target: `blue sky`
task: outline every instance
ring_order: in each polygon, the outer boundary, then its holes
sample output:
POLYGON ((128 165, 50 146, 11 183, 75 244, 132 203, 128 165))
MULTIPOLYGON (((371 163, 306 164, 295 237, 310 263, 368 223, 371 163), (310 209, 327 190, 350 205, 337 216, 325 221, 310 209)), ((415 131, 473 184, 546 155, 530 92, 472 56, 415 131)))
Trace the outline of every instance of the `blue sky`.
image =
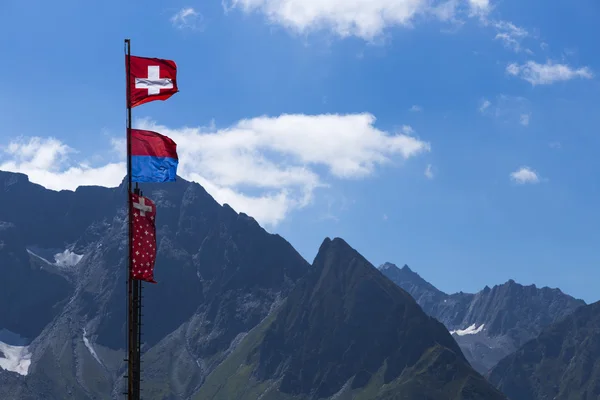
POLYGON ((594 39, 600 36, 600 4, 594 1, 512 1, 460 0, 425 2, 417 0, 271 0, 136 2, 27 1, 5 0, 0 5, 0 74, 3 78, 0 99, 0 169, 27 172, 32 180, 53 189, 71 189, 81 184, 118 185, 124 173, 122 147, 125 125, 123 38, 132 38, 132 54, 176 60, 180 92, 165 102, 154 102, 134 109, 134 124, 167 134, 179 142, 182 176, 202 183, 219 200, 255 216, 270 231, 283 235, 311 262, 324 236, 341 236, 376 265, 388 261, 408 265, 445 292, 474 291, 512 279, 525 284, 555 287, 589 302, 598 300, 600 223, 599 157, 600 56, 594 39))

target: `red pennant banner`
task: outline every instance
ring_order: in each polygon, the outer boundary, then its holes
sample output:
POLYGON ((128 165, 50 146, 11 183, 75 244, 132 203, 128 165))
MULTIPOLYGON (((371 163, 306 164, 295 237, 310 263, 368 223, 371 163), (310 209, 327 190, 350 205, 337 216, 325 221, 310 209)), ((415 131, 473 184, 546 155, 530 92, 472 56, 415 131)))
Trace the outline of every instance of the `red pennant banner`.
POLYGON ((155 226, 156 208, 154 203, 148 198, 131 193, 131 223, 132 245, 130 259, 130 278, 155 283, 154 276, 154 270, 156 255, 156 230, 155 226))

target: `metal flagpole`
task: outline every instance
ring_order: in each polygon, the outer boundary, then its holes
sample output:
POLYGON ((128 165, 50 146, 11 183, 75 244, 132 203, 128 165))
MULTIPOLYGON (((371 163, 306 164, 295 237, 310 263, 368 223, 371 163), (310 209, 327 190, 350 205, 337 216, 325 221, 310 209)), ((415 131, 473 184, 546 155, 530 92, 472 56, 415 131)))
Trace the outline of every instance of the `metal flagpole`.
MULTIPOLYGON (((127 193, 128 215, 128 242, 127 269, 126 273, 127 281, 127 303, 128 315, 127 319, 128 343, 127 347, 128 353, 127 359, 128 365, 127 380, 128 378, 127 395, 128 400, 140 400, 140 348, 139 344, 140 300, 139 294, 140 288, 139 281, 131 279, 130 273, 131 269, 132 237, 131 224, 132 205, 131 203, 132 181, 131 150, 131 126, 132 122, 131 101, 131 84, 130 61, 131 51, 130 39, 125 39, 126 55, 127 53, 126 66, 127 122, 127 170, 128 188, 127 193)), ((136 183, 135 193, 139 195, 139 189, 136 183)))

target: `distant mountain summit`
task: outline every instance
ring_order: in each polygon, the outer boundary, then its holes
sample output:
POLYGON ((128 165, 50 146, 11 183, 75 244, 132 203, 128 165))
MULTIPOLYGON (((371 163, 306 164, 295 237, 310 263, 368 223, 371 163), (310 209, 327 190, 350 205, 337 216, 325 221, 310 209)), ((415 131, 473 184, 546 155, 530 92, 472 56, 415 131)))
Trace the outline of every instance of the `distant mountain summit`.
POLYGON ((411 294, 427 314, 441 321, 453 334, 468 360, 479 372, 484 373, 494 366, 497 362, 540 333, 542 329, 562 319, 586 303, 563 293, 558 289, 538 288, 534 285, 528 286, 521 285, 512 280, 492 288, 487 287, 475 294, 464 293, 448 294, 442 292, 423 279, 407 266, 399 268, 389 262, 379 267, 380 271, 388 278, 411 294))
POLYGON ((357 252, 340 238, 324 241, 307 275, 299 281, 283 305, 249 334, 231 356, 212 373, 198 393, 196 399, 224 399, 253 400, 258 398, 279 399, 445 399, 502 399, 506 398, 470 367, 454 340, 443 325, 425 314, 409 294, 388 280, 357 252))
POLYGON ((396 265, 388 262, 379 267, 380 271, 388 278, 409 293, 425 311, 446 299, 447 295, 433 286, 433 285, 425 280, 418 274, 410 269, 408 265, 404 265, 402 268, 397 267, 396 265))
POLYGON ((496 385, 509 396, 511 400, 543 400, 547 399, 566 400, 600 400, 600 302, 586 306, 581 307, 565 319, 543 329, 540 335, 528 342, 517 351, 499 362, 489 374, 489 380, 496 385))

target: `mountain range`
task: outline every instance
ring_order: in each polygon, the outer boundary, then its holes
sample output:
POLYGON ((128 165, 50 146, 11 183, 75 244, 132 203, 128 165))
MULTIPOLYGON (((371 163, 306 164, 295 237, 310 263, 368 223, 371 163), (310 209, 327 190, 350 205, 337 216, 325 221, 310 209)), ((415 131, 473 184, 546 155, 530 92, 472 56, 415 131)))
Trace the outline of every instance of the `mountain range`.
MULTIPOLYGON (((157 285, 144 284, 142 383, 144 398, 161 399, 365 400, 369 399, 444 400, 456 399, 491 400, 509 398, 539 400, 554 392, 560 400, 569 392, 593 399, 599 365, 587 362, 600 355, 595 341, 587 338, 599 331, 586 312, 597 315, 597 309, 554 289, 519 286, 513 281, 473 294, 444 294, 407 267, 398 268, 389 263, 377 269, 341 238, 325 239, 311 265, 282 237, 266 232, 253 218, 216 202, 200 185, 182 180, 168 184, 143 184, 143 191, 157 204, 157 285), (545 371, 552 371, 546 379, 562 382, 560 373, 568 378, 558 391, 536 390, 545 371), (553 359, 546 353, 548 343, 560 347, 561 356, 553 359), (583 372, 590 364, 594 369, 587 375, 583 372)), ((0 307, 0 398, 10 400, 119 399, 125 390, 126 234, 126 188, 79 187, 76 191, 51 191, 30 182, 26 175, 0 172, 0 300, 5 307, 0 307)))
POLYGON ((446 294, 422 278, 407 266, 400 268, 391 263, 386 263, 378 268, 391 280, 411 294, 427 314, 441 321, 452 333, 470 363, 481 373, 486 373, 503 358, 512 353, 529 340, 536 337, 545 327, 563 319, 585 303, 562 292, 558 289, 538 288, 534 285, 528 286, 521 285, 512 280, 492 288, 486 287, 476 294, 464 293, 446 294))
MULTIPOLYGON (((157 285, 144 285, 143 367, 143 394, 145 398, 168 399, 212 398, 211 390, 222 398, 230 398, 246 378, 256 383, 246 398, 282 399, 297 395, 306 398, 348 398, 345 392, 379 393, 377 398, 416 398, 415 391, 426 390, 430 399, 446 399, 447 392, 457 399, 476 399, 479 392, 501 400, 505 397, 471 368, 445 327, 423 313, 412 297, 392 283, 340 239, 326 241, 311 267, 283 237, 267 233, 253 218, 218 203, 199 185, 181 179, 169 185, 143 185, 144 193, 157 204, 157 285), (240 370, 237 360, 249 367, 240 370)), ((4 279, 0 281, 0 301, 11 306, 1 308, 0 321, 0 399, 121 399, 125 384, 126 238, 126 185, 115 188, 81 187, 74 191, 51 191, 30 182, 26 175, 0 172, 0 265, 4 279)))

